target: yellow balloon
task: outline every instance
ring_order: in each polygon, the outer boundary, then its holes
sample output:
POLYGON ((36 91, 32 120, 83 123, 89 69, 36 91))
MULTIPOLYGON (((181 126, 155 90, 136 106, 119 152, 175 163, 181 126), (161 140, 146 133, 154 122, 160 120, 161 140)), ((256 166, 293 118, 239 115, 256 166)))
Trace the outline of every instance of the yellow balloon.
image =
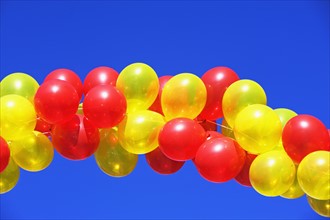
POLYGON ((326 217, 330 217, 330 200, 317 200, 311 197, 307 196, 307 199, 310 206, 315 212, 322 216, 326 217))
POLYGON ((171 78, 165 85, 162 92, 161 101, 162 109, 165 117, 167 121, 176 118, 183 117, 187 118, 194 119, 200 114, 204 107, 206 103, 207 94, 205 85, 201 79, 193 74, 187 73, 181 73, 171 78))
POLYGON ((278 109, 274 109, 274 112, 279 116, 282 126, 283 129, 284 127, 289 120, 294 117, 297 116, 297 113, 289 109, 283 108, 276 108, 278 109))
POLYGON ((237 141, 243 149, 253 154, 258 154, 266 152, 274 149, 279 142, 281 138, 282 133, 282 129, 281 122, 277 114, 269 107, 264 105, 258 104, 253 104, 245 108, 237 115, 234 126, 234 134, 237 141))
POLYGON ((10 148, 12 153, 12 157, 18 166, 25 170, 35 172, 40 171, 48 167, 53 160, 54 152, 53 146, 51 142, 48 137, 41 133, 37 131, 33 131, 28 135, 21 138, 15 140, 10 143, 10 148))
POLYGON ((284 151, 279 151, 273 150, 257 156, 255 160, 251 164, 249 175, 252 186, 257 192, 265 196, 278 196, 288 191, 290 187, 293 183, 295 178, 296 172, 295 165, 289 157, 284 151))
POLYGON ((132 153, 137 154, 144 154, 149 152, 155 149, 158 145, 158 135, 161 129, 165 123, 165 121, 163 116, 155 112, 147 110, 143 110, 141 111, 135 112, 127 114, 124 120, 120 123, 118 127, 119 141, 123 148, 132 153))
POLYGON ((254 81, 250 80, 238 80, 229 86, 227 90, 225 91, 222 102, 223 113, 226 120, 230 127, 234 127, 235 120, 239 112, 249 105, 254 104, 262 104, 266 105, 267 101, 266 95, 263 89, 259 84, 254 81))
POLYGON ((102 171, 110 176, 117 177, 121 177, 126 176, 131 173, 134 169, 136 165, 138 160, 138 154, 133 154, 125 150, 120 144, 118 138, 118 128, 111 128, 109 129, 102 129, 100 132, 100 143, 98 148, 94 155, 96 160, 97 164, 102 171))
POLYGON ((6 96, 4 95, 14 94, 19 95, 27 99, 33 103, 34 101, 34 96, 39 86, 38 82, 32 77, 27 74, 18 72, 17 73, 13 73, 7 76, 1 81, 0 88, 0 96, 6 96))
POLYGON ((299 184, 304 192, 309 196, 315 199, 320 200, 330 200, 330 151, 316 151, 307 155, 299 164, 298 169, 297 175, 299 184))
POLYGON ((36 123, 36 115, 33 104, 25 98, 21 96, 17 95, 8 95, 0 97, 0 136, 9 141, 23 137, 26 135, 30 134, 30 132, 34 130, 36 123))
POLYGON ((133 112, 139 110, 145 110, 149 108, 153 103, 158 95, 159 89, 159 84, 158 77, 155 71, 151 67, 146 64, 142 63, 133 63, 124 68, 119 75, 116 83, 116 87, 125 95, 127 102, 127 113, 133 112))
POLYGON ((287 199, 295 199, 300 197, 304 195, 305 194, 301 188, 298 182, 297 178, 297 174, 296 173, 294 183, 291 185, 289 189, 285 193, 280 196, 287 199))
POLYGON ((221 132, 224 136, 229 137, 233 139, 235 139, 234 133, 233 129, 229 126, 225 119, 222 120, 221 128, 221 132))
POLYGON ((5 170, 0 173, 0 194, 3 194, 10 191, 11 190, 15 187, 19 179, 20 173, 19 167, 17 166, 12 158, 11 157, 8 165, 5 169, 5 170))

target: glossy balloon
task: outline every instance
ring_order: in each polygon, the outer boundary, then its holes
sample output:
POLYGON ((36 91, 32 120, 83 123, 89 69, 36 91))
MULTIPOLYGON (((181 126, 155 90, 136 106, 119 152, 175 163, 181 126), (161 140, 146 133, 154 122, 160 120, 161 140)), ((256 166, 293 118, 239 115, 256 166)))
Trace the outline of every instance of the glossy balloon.
POLYGON ((235 139, 234 131, 233 128, 231 128, 228 124, 225 119, 223 119, 221 125, 221 133, 225 136, 230 138, 235 139))
POLYGON ((287 122, 292 118, 296 116, 298 116, 296 115, 298 114, 293 111, 289 109, 283 108, 276 108, 278 109, 274 109, 274 112, 279 116, 282 126, 282 128, 284 128, 287 122))
POLYGON ((182 117, 187 118, 194 119, 200 114, 204 107, 206 102, 207 95, 205 86, 202 80, 198 77, 192 74, 188 73, 181 73, 171 78, 165 85, 162 94, 161 99, 161 103, 166 120, 168 121, 172 119, 182 117))
POLYGON ((207 140, 215 138, 220 138, 225 137, 225 136, 218 132, 214 131, 206 131, 206 134, 207 140))
POLYGON ((326 200, 318 200, 311 197, 307 196, 307 199, 310 206, 315 212, 324 217, 330 217, 330 199, 326 200))
POLYGON ((159 83, 160 87, 159 88, 159 92, 157 97, 153 104, 149 107, 149 110, 151 110, 161 114, 164 115, 161 104, 161 97, 163 89, 167 81, 173 77, 171 76, 163 76, 159 78, 159 83))
MULTIPOLYGON (((294 182, 290 187, 285 193, 280 196, 287 199, 295 199, 301 197, 305 194, 304 192, 301 188, 298 182, 297 175, 297 173, 296 173, 294 182)), ((297 166, 296 167, 297 169, 297 166)))
POLYGON ((46 135, 46 136, 50 136, 52 125, 46 122, 42 119, 39 117, 37 117, 37 122, 34 130, 37 131, 38 131, 46 135))
POLYGON ((11 157, 8 165, 4 171, 0 173, 0 194, 3 194, 10 191, 11 190, 15 187, 19 179, 20 175, 20 170, 12 158, 11 157))
POLYGON ((255 155, 247 153, 246 156, 245 162, 241 170, 237 176, 236 174, 235 180, 239 183, 244 186, 251 187, 252 185, 250 181, 249 173, 252 162, 253 162, 257 155, 255 155))
POLYGON ((8 145, 6 141, 0 136, 0 174, 3 170, 4 171, 8 164, 10 159, 10 150, 8 145))

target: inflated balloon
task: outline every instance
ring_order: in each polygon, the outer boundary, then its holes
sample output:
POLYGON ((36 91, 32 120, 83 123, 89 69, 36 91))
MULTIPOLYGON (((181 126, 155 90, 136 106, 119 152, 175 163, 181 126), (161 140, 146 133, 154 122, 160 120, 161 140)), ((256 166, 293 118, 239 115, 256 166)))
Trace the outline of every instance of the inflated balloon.
POLYGON ((117 177, 121 177, 126 176, 131 173, 134 169, 137 163, 138 159, 138 155, 130 153, 123 148, 120 144, 118 138, 118 130, 115 126, 115 128, 105 129, 100 130, 100 142, 97 150, 94 155, 98 166, 103 172, 110 176, 117 177))
POLYGON ((147 110, 135 111, 137 112, 128 113, 124 120, 119 124, 118 128, 119 140, 123 148, 132 153, 137 154, 144 154, 150 152, 155 149, 158 145, 158 135, 160 130, 165 123, 164 117, 160 114, 152 111, 147 110))
POLYGON ((296 115, 298 114, 293 111, 289 109, 283 108, 276 108, 278 109, 274 109, 274 112, 279 116, 282 126, 282 128, 284 128, 287 122, 292 118, 296 116, 298 116, 296 115))
POLYGON ((157 75, 155 71, 151 67, 146 64, 142 63, 134 63, 129 65, 122 70, 117 80, 116 87, 123 93, 126 98, 127 102, 128 112, 129 113, 140 110, 145 110, 149 108, 153 103, 158 95, 159 89, 159 84, 157 75))
POLYGON ((71 119, 75 114, 77 110, 79 103, 79 97, 77 93, 75 88, 69 83, 65 81, 61 80, 53 79, 55 80, 50 80, 43 83, 39 88, 35 96, 34 102, 36 111, 38 115, 45 121, 51 124, 55 124, 62 123, 71 119))
POLYGON ((198 150, 194 161, 199 173, 207 180, 213 182, 219 183, 228 181, 236 176, 241 170, 244 164, 246 155, 244 150, 232 139, 225 137, 221 138, 216 138, 208 140, 203 143, 198 150))
POLYGON ((245 108, 237 115, 234 126, 234 131, 235 137, 241 147, 250 153, 254 154, 258 154, 266 152, 274 149, 279 142, 281 137, 282 131, 282 127, 281 122, 277 114, 269 107, 264 105, 258 104, 253 104, 245 108))
POLYGON ((158 141, 159 139, 159 146, 163 153, 169 158, 173 160, 180 161, 185 161, 194 158, 199 147, 203 144, 207 137, 204 128, 200 125, 199 125, 197 121, 191 119, 185 118, 176 118, 166 123, 159 134, 158 141))
POLYGON ((127 105, 125 97, 119 90, 114 87, 110 85, 98 85, 90 90, 85 97, 83 104, 83 110, 85 117, 89 119, 96 127, 101 128, 109 128, 115 126, 121 122, 125 116, 126 112, 127 105))
POLYGON ((23 137, 33 131, 35 127, 36 123, 36 113, 34 109, 33 104, 25 98, 21 96, 17 95, 7 95, 0 98, 0 134, 5 140, 10 141, 18 138, 23 137))
POLYGON ((10 94, 14 94, 19 95, 27 99, 32 102, 34 101, 34 96, 39 86, 38 82, 32 77, 30 75, 23 73, 17 72, 19 73, 13 73, 7 76, 1 81, 0 88, 0 96, 8 95, 10 94))
POLYGON ((221 129, 221 133, 225 136, 230 138, 235 139, 234 131, 228 124, 225 119, 222 120, 221 129))
POLYGON ((214 131, 206 131, 207 140, 215 138, 220 138, 225 137, 225 136, 218 132, 214 131))
MULTIPOLYGON (((295 199, 301 197, 305 194, 304 192, 301 188, 298 182, 297 175, 297 173, 296 173, 294 182, 290 187, 285 193, 280 196, 287 199, 295 199)), ((297 166, 296 167, 297 169, 297 166)))
POLYGON ((172 160, 165 156, 163 152, 161 151, 159 147, 156 148, 156 149, 146 154, 145 153, 146 160, 150 167, 156 172, 160 174, 172 174, 176 172, 181 169, 185 162, 183 161, 176 161, 172 160))
POLYGON ((262 195, 272 197, 281 195, 289 190, 294 181, 296 173, 295 165, 287 154, 283 151, 273 150, 257 156, 252 163, 250 169, 249 175, 252 186, 256 191, 262 195))
POLYGON ((10 191, 11 190, 15 187, 19 179, 20 174, 20 170, 12 158, 10 158, 9 163, 5 170, 4 171, 0 173, 0 194, 3 194, 10 191))
POLYGON ((310 153, 315 151, 322 150, 330 151, 330 138, 327 129, 323 123, 318 119, 313 116, 309 115, 298 115, 289 120, 283 129, 282 140, 284 148, 287 153, 292 159, 295 163, 299 163, 304 157, 310 153))
POLYGON ((168 121, 172 119, 182 117, 187 118, 194 119, 200 114, 204 107, 206 102, 207 94, 205 86, 203 82, 200 78, 195 75, 188 73, 181 73, 171 78, 165 85, 162 94, 161 99, 161 103, 166 120, 168 121))
POLYGON ((84 93, 86 96, 89 91, 90 90, 96 86, 101 85, 109 85, 116 86, 116 84, 118 76, 118 72, 112 68, 104 66, 100 66, 100 67, 95 68, 88 73, 84 81, 83 88, 84 93))
POLYGON ((231 84, 239 79, 238 75, 231 69, 227 67, 216 67, 207 71, 201 78, 205 85, 207 90, 207 101, 205 106, 203 110, 200 115, 201 118, 209 120, 216 120, 223 117, 222 106, 222 101, 224 93, 231 84))
POLYGON ((53 160, 54 152, 53 146, 51 142, 48 137, 41 133, 37 131, 33 131, 30 135, 15 140, 10 143, 10 148, 12 153, 12 157, 17 165, 21 168, 25 170, 35 172, 40 171, 48 167, 53 160))
POLYGON ((6 141, 0 136, 0 174, 3 170, 4 171, 8 164, 10 159, 10 150, 6 141))
POLYGON ((238 80, 230 85, 224 94, 222 102, 222 108, 225 119, 230 127, 234 127, 235 120, 240 111, 242 111, 246 107, 253 104, 262 104, 266 105, 267 101, 266 95, 263 89, 259 84, 254 81, 250 80, 238 80))
POLYGON ((149 110, 151 110, 159 113, 163 115, 163 112, 161 104, 161 97, 163 89, 167 81, 173 77, 171 76, 163 76, 159 78, 159 83, 160 87, 159 88, 159 92, 157 97, 154 102, 149 108, 149 110))
POLYGON ((80 115, 74 115, 70 120, 64 123, 54 125, 52 129, 52 139, 53 145, 59 154, 68 159, 75 160, 81 160, 85 159, 89 157, 96 151, 99 144, 100 138, 98 129, 88 120, 84 116, 80 115))
POLYGON ((326 200, 318 200, 311 197, 307 196, 307 199, 310 206, 315 212, 322 216, 326 217, 330 217, 330 199, 326 200))
POLYGON ((315 199, 320 200, 329 200, 330 198, 330 151, 316 151, 307 155, 300 163, 298 167, 297 176, 299 184, 302 190, 309 196, 315 199))
POLYGON ((82 96, 83 92, 83 85, 81 81, 79 76, 74 72, 71 70, 63 68, 59 69, 57 69, 48 74, 44 81, 45 82, 46 82, 50 80, 56 79, 68 82, 70 84, 74 87, 78 95, 79 99, 79 101, 82 96))
POLYGON ((51 132, 52 125, 48 123, 39 117, 37 117, 37 122, 34 130, 37 131, 38 131, 48 136, 50 136, 50 132, 51 132))
POLYGON ((244 186, 251 187, 252 185, 250 181, 249 173, 252 162, 253 162, 257 155, 255 155, 247 153, 246 156, 245 162, 241 170, 237 176, 236 174, 235 180, 240 184, 244 186))

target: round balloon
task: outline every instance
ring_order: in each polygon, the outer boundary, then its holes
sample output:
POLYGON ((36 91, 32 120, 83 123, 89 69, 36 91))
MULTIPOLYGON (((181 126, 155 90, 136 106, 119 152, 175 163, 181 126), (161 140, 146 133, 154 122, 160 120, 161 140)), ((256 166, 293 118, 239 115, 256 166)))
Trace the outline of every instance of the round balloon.
POLYGON ((310 206, 315 212, 324 217, 330 217, 330 199, 326 200, 318 200, 311 197, 307 196, 308 202, 310 206))
POLYGON ((292 118, 296 116, 298 116, 296 115, 298 114, 293 111, 289 109, 283 108, 276 108, 278 109, 274 109, 274 112, 279 116, 282 126, 282 128, 284 128, 287 122, 292 118))
POLYGON ((207 140, 215 138, 220 138, 225 137, 225 136, 218 132, 214 131, 206 131, 206 134, 207 140))
POLYGON ((4 171, 0 173, 0 194, 3 194, 10 191, 11 190, 15 187, 19 179, 20 173, 19 167, 17 166, 12 158, 10 158, 9 163, 5 170, 4 171))
POLYGON ((295 199, 301 197, 305 194, 303 190, 301 188, 298 182, 297 175, 295 175, 295 179, 293 184, 290 187, 285 193, 280 196, 287 199, 295 199))
POLYGON ((37 117, 37 120, 36 125, 34 130, 37 131, 38 131, 46 135, 46 136, 50 136, 52 125, 46 122, 42 119, 39 117, 37 117))
POLYGON ((171 76, 163 76, 159 78, 159 83, 160 87, 159 88, 159 92, 157 97, 153 104, 149 107, 149 110, 151 110, 161 114, 164 115, 161 104, 161 97, 163 89, 167 81, 173 77, 171 76))
POLYGON ((255 155, 247 153, 246 156, 245 162, 240 172, 236 175, 235 180, 240 184, 244 186, 251 187, 252 185, 250 181, 249 173, 252 162, 253 162, 257 155, 255 155))
POLYGON ((3 170, 4 171, 8 164, 10 159, 10 150, 6 141, 0 136, 0 174, 3 170))

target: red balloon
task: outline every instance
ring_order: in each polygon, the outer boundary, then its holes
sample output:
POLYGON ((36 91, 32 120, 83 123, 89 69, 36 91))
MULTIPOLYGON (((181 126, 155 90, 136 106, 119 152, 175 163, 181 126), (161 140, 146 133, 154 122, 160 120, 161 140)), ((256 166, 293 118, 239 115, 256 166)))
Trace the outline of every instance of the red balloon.
POLYGON ((120 123, 125 116, 127 105, 125 97, 119 90, 114 87, 110 85, 98 85, 90 90, 87 94, 84 100, 83 105, 83 110, 84 114, 96 127, 101 128, 107 128, 115 126, 120 123))
POLYGON ((10 158, 10 150, 8 145, 6 141, 0 136, 0 173, 5 170, 9 162, 10 158))
POLYGON ((37 131, 38 131, 46 135, 46 136, 50 136, 50 132, 51 132, 52 125, 43 120, 42 118, 38 117, 37 118, 37 122, 34 130, 37 131))
POLYGON ((207 140, 216 138, 220 138, 225 137, 224 135, 218 132, 214 131, 207 131, 206 134, 207 136, 207 140))
POLYGON ((162 110, 161 101, 161 95, 164 87, 167 81, 173 77, 171 76, 163 76, 159 78, 159 92, 157 97, 153 104, 149 107, 149 110, 154 111, 163 115, 164 115, 162 110))
POLYGON ((52 141, 55 148, 62 156, 68 159, 75 160, 82 160, 87 158, 93 154, 97 149, 100 140, 98 128, 93 125, 88 119, 81 115, 75 115, 72 119, 64 123, 55 125, 52 130, 52 141))
POLYGON ((100 67, 95 68, 88 73, 84 81, 83 90, 85 95, 93 88, 96 86, 101 85, 109 85, 116 86, 116 82, 119 74, 118 73, 117 71, 112 68, 104 66, 100 66, 100 67))
POLYGON ((176 161, 185 161, 194 158, 197 151, 200 146, 206 139, 206 133, 202 126, 198 124, 199 123, 193 120, 186 118, 176 118, 166 123, 162 129, 159 134, 159 146, 163 153, 169 158, 176 161))
POLYGON ((200 115, 202 119, 215 120, 223 117, 222 106, 222 99, 225 91, 231 84, 239 79, 238 75, 231 69, 227 67, 216 67, 209 70, 203 75, 201 79, 202 79, 206 87, 207 91, 207 101, 205 106, 203 110, 200 115))
POLYGON ((235 178, 236 181, 241 184, 241 185, 250 187, 252 186, 250 181, 249 174, 250 167, 252 163, 257 156, 258 155, 255 155, 247 153, 246 156, 245 162, 243 167, 240 172, 235 178))
POLYGON ((330 139, 328 131, 324 124, 318 119, 310 115, 299 115, 290 119, 286 124, 283 130, 282 136, 282 140, 284 148, 287 153, 291 158, 294 162, 298 164, 305 156, 312 152, 322 150, 330 151, 330 139))
POLYGON ((202 177, 209 181, 218 183, 227 181, 235 177, 241 170, 244 164, 245 160, 245 151, 232 139, 225 137, 220 138, 216 138, 208 140, 199 148, 196 154, 195 160, 195 164, 198 170, 202 177))
POLYGON ((72 70, 61 68, 62 69, 57 69, 48 74, 44 81, 45 82, 50 80, 57 79, 65 81, 71 84, 75 89, 79 97, 79 99, 81 99, 83 91, 83 85, 81 81, 79 76, 74 72, 72 70))
POLYGON ((50 80, 43 83, 38 89, 34 98, 34 103, 36 112, 42 119, 48 123, 53 124, 62 123, 66 121, 71 119, 75 114, 78 108, 79 104, 79 97, 76 91, 72 85, 67 82, 60 80, 50 80))
POLYGON ((170 159, 163 154, 159 147, 156 148, 156 149, 146 154, 145 153, 146 160, 150 167, 156 172, 160 174, 172 174, 176 172, 183 166, 185 162, 183 161, 175 161, 170 159))

